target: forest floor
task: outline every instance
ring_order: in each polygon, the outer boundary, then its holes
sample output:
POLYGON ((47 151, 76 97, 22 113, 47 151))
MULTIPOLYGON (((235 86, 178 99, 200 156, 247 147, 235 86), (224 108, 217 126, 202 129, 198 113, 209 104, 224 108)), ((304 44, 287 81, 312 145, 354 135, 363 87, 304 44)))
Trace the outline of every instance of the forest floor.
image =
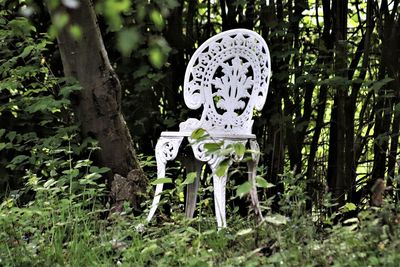
MULTIPOLYGON (((382 208, 370 208, 360 211, 357 216, 333 224, 334 217, 343 215, 354 207, 348 205, 330 218, 321 219, 301 210, 302 201, 298 199, 289 203, 286 215, 266 211, 264 222, 258 223, 250 210, 248 216, 240 216, 237 208, 228 207, 228 228, 218 231, 212 209, 212 199, 206 198, 200 200, 195 218, 190 220, 184 218, 183 205, 176 197, 174 190, 166 190, 160 210, 150 224, 145 223, 145 213, 139 216, 135 216, 127 203, 124 212, 105 217, 107 210, 94 202, 89 205, 84 205, 82 199, 90 202, 95 191, 87 192, 87 195, 61 195, 43 187, 37 193, 37 198, 24 207, 17 207, 10 201, 4 201, 0 207, 0 266, 198 266, 398 266, 400 259, 400 224, 399 207, 387 201, 382 208), (167 216, 163 211, 163 206, 174 201, 179 203, 175 206, 170 206, 167 216)), ((150 206, 149 200, 144 205, 150 206)))

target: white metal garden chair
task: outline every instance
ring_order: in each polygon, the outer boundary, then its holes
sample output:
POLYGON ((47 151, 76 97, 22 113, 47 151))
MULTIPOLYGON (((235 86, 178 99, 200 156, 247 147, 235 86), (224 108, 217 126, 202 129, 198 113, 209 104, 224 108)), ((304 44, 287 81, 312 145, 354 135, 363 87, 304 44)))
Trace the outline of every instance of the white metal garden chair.
MULTIPOLYGON (((267 44, 259 34, 246 29, 234 29, 217 34, 210 38, 198 48, 192 57, 187 67, 184 80, 184 99, 187 106, 191 109, 197 109, 204 106, 200 120, 191 118, 181 123, 178 132, 162 132, 156 146, 157 177, 165 178, 166 163, 176 158, 180 146, 184 138, 187 138, 192 148, 195 160, 184 162, 187 172, 196 171, 197 176, 194 182, 188 185, 186 196, 186 216, 192 218, 194 213, 201 170, 204 162, 208 163, 213 173, 213 179, 215 211, 218 228, 226 227, 225 202, 225 190, 228 171, 220 177, 216 173, 217 167, 226 158, 215 154, 207 153, 204 144, 223 141, 223 146, 238 142, 248 146, 253 152, 251 160, 247 162, 249 171, 248 177, 253 189, 250 192, 252 203, 261 219, 262 215, 259 205, 256 188, 256 171, 259 159, 259 147, 252 129, 253 122, 252 118, 254 109, 260 111, 263 107, 266 100, 271 72, 270 56, 267 44), (191 135, 193 131, 200 128, 204 129, 208 133, 208 137, 200 141, 192 140, 191 135)), ((156 185, 155 196, 146 221, 151 220, 157 208, 163 187, 162 183, 156 185)))

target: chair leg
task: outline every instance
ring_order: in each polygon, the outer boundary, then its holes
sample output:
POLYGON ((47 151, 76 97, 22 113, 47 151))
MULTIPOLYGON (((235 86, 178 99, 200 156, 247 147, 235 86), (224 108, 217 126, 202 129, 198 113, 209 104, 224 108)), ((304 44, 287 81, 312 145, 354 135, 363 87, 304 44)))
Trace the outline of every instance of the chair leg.
MULTIPOLYGON (((163 189, 163 185, 162 183, 156 185, 155 195, 153 200, 151 208, 147 218, 148 223, 151 220, 154 215, 157 209, 159 201, 160 203, 161 193, 163 189)), ((162 178, 165 177, 165 173, 166 163, 161 163, 163 162, 158 163, 157 161, 157 176, 158 178, 162 178)))
POLYGON ((250 149, 254 151, 252 156, 252 160, 251 160, 247 163, 248 167, 248 177, 249 181, 252 186, 252 188, 250 192, 251 199, 253 208, 254 208, 256 215, 258 215, 260 220, 263 220, 263 218, 258 197, 256 185, 256 180, 257 168, 259 160, 259 147, 257 141, 253 140, 250 140, 250 149))
POLYGON ((196 172, 196 178, 194 182, 190 184, 187 185, 186 197, 185 214, 187 218, 193 218, 194 213, 196 205, 198 188, 199 186, 199 182, 201 174, 201 170, 203 165, 203 163, 199 161, 194 159, 190 159, 190 162, 185 162, 186 169, 187 173, 196 172))
POLYGON ((229 166, 225 172, 222 176, 217 176, 216 171, 223 158, 214 158, 208 162, 211 168, 213 176, 214 199, 215 212, 216 216, 217 223, 218 229, 225 228, 227 227, 226 218, 226 185, 229 166))
MULTIPOLYGON (((160 137, 157 143, 155 151, 156 156, 157 168, 157 178, 164 178, 166 171, 166 165, 167 161, 170 161, 176 158, 180 145, 184 137, 160 137)), ((157 184, 153 201, 150 211, 147 217, 148 223, 154 215, 160 201, 161 194, 163 187, 163 183, 157 184)))
POLYGON ((220 177, 213 173, 214 200, 215 210, 215 211, 218 229, 224 228, 227 226, 226 221, 226 198, 225 194, 227 175, 225 174, 224 176, 220 177))

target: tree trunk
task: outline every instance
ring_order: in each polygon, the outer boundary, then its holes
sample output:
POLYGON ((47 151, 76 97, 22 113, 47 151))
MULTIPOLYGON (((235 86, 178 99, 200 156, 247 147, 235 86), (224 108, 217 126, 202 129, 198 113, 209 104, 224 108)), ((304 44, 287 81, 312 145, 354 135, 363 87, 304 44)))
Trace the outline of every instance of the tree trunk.
MULTIPOLYGON (((347 154, 352 152, 351 148, 346 148, 346 127, 353 127, 353 125, 346 125, 346 123, 350 121, 346 116, 352 116, 355 114, 346 114, 347 89, 347 85, 344 83, 336 86, 336 94, 334 98, 334 102, 331 113, 331 128, 329 145, 328 182, 329 188, 333 194, 334 199, 339 203, 339 207, 343 205, 345 201, 345 195, 347 184, 346 162, 347 154)), ((345 45, 347 30, 347 1, 337 1, 339 0, 333 2, 332 8, 333 13, 335 44, 335 75, 344 79, 348 78, 347 69, 347 57, 345 45)))
MULTIPOLYGON (((89 0, 82 0, 78 8, 74 9, 59 7, 55 10, 49 10, 53 23, 57 18, 57 14, 68 14, 70 22, 79 26, 81 31, 81 40, 75 40, 68 31, 68 25, 60 31, 57 38, 61 55, 65 76, 76 78, 82 87, 80 94, 74 106, 76 117, 80 124, 82 135, 86 137, 91 137, 97 140, 101 149, 95 153, 95 163, 110 168, 112 173, 109 177, 113 178, 116 173, 126 178, 133 171, 136 175, 137 190, 145 190, 147 181, 139 165, 132 143, 130 134, 121 111, 121 88, 119 80, 110 64, 103 42, 94 10, 93 3, 89 0)), ((135 203, 137 207, 139 207, 139 203, 135 203)))

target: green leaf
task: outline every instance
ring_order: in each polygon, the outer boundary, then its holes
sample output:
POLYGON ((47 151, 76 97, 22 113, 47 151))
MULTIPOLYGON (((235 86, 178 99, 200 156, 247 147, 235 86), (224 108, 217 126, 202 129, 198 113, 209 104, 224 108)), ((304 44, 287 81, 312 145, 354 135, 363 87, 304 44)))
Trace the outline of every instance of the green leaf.
POLYGON ((62 87, 60 91, 60 95, 64 97, 64 98, 68 98, 72 92, 79 91, 83 88, 78 84, 74 84, 72 85, 62 87))
POLYGON ((151 11, 150 16, 150 17, 152 21, 155 25, 158 30, 162 30, 164 26, 164 20, 160 12, 154 9, 154 10, 151 11))
POLYGON ((191 135, 191 139, 193 139, 197 140, 204 136, 205 132, 205 130, 201 128, 197 128, 199 129, 194 130, 191 135))
POLYGON ((230 165, 230 164, 229 160, 225 160, 221 162, 218 166, 216 170, 216 172, 215 172, 218 177, 221 177, 225 175, 230 165))
POLYGON ((78 176, 79 174, 79 170, 77 169, 67 169, 69 170, 65 170, 61 173, 67 174, 65 175, 68 175, 73 178, 78 176))
POLYGON ((6 131, 5 129, 0 129, 0 137, 2 137, 6 131))
POLYGON ((93 180, 103 177, 98 173, 91 173, 89 174, 88 174, 83 177, 84 179, 93 180))
POLYGON ((237 232, 236 235, 236 236, 240 236, 247 235, 253 232, 253 229, 251 228, 246 228, 248 229, 243 229, 237 232))
POLYGON ((109 172, 110 170, 110 168, 105 167, 99 168, 95 166, 91 166, 93 167, 90 167, 89 171, 92 173, 96 173, 100 174, 109 172))
POLYGON ((5 143, 0 143, 0 151, 7 147, 7 144, 5 143))
POLYGON ((372 89, 376 93, 385 85, 390 82, 394 80, 395 79, 387 77, 383 79, 375 82, 369 89, 368 91, 372 91, 372 89))
POLYGON ((353 211, 357 209, 357 206, 353 203, 349 202, 347 203, 343 206, 344 212, 346 212, 353 211))
POLYGON ((252 188, 252 186, 250 182, 246 181, 246 182, 238 186, 236 190, 236 196, 242 198, 242 197, 250 192, 252 188))
POLYGON ((154 185, 163 184, 169 183, 172 183, 172 179, 170 178, 159 178, 157 179, 150 184, 154 185))
POLYGON ((14 131, 9 132, 6 136, 6 137, 10 140, 8 141, 13 142, 13 140, 14 140, 16 136, 16 132, 14 131))
POLYGON ((154 67, 159 69, 160 68, 164 65, 165 60, 165 56, 161 49, 160 48, 155 46, 156 47, 152 47, 149 52, 149 58, 150 62, 154 67))
MULTIPOLYGON (((124 57, 129 57, 133 50, 135 50, 138 46, 140 42, 141 38, 141 36, 139 32, 138 32, 136 28, 130 27, 130 28, 119 31, 117 35, 117 47, 118 49, 124 57)), ((163 63, 158 63, 161 64, 163 63)))
POLYGON ((34 47, 35 46, 31 45, 26 47, 25 47, 23 51, 20 55, 20 57, 24 58, 30 54, 34 47))
POLYGON ((246 149, 243 143, 238 142, 233 144, 234 150, 237 156, 242 157, 244 154, 246 150, 246 149))
POLYGON ((264 217, 264 220, 275 225, 283 225, 287 224, 288 218, 284 216, 279 214, 275 214, 273 215, 264 217))
POLYGON ((192 172, 188 173, 186 178, 184 182, 182 184, 184 185, 188 184, 192 184, 195 180, 197 176, 197 173, 195 172, 192 172))
POLYGON ((12 164, 17 165, 27 160, 28 158, 29 160, 29 157, 25 155, 19 155, 15 157, 14 157, 11 162, 12 164))
POLYGON ((57 183, 57 181, 52 178, 50 179, 44 183, 43 187, 45 188, 49 188, 57 183))
POLYGON ((89 180, 95 180, 101 178, 99 177, 103 177, 101 175, 96 172, 91 173, 87 174, 82 178, 89 180))
POLYGON ((263 178, 264 177, 258 176, 257 175, 256 180, 257 187, 266 188, 271 188, 275 186, 274 184, 270 183, 263 178))
POLYGON ((208 153, 212 153, 221 149, 222 143, 223 142, 220 142, 216 143, 208 143, 204 144, 204 148, 206 149, 208 153))
POLYGON ((72 37, 77 41, 79 41, 81 39, 82 35, 81 29, 79 25, 75 24, 74 24, 69 27, 69 31, 72 37))

